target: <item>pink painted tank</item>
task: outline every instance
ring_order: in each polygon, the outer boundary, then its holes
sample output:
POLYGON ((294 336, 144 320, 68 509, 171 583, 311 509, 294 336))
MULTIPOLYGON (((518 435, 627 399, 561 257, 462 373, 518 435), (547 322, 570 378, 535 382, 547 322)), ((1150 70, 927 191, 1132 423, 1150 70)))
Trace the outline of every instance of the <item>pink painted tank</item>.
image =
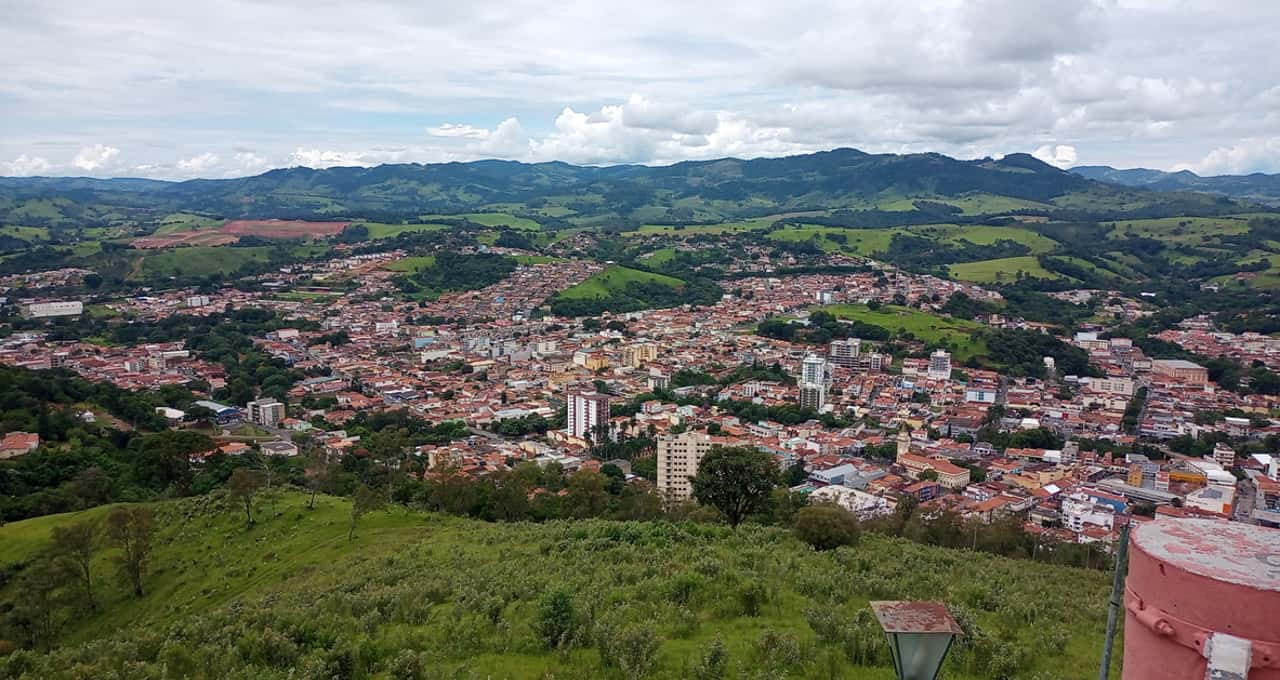
POLYGON ((1280 680, 1280 530, 1237 523, 1195 519, 1162 519, 1137 526, 1131 537, 1128 575, 1126 579, 1123 680, 1280 680))

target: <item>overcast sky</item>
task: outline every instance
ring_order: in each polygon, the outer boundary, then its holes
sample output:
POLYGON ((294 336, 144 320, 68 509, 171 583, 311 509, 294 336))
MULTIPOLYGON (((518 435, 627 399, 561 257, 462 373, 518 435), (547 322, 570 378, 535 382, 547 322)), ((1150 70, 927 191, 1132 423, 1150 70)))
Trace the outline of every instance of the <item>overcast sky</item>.
POLYGON ((1203 174, 1280 170, 1280 0, 910 0, 601 2, 378 0, 204 0, 0 0, 0 175, 78 175, 176 178, 240 176, 282 166, 363 165, 495 158, 592 164, 659 163, 727 156, 775 156, 848 146, 874 152, 936 151, 964 158, 1028 151, 1061 166, 1088 164, 1194 170, 1203 174))

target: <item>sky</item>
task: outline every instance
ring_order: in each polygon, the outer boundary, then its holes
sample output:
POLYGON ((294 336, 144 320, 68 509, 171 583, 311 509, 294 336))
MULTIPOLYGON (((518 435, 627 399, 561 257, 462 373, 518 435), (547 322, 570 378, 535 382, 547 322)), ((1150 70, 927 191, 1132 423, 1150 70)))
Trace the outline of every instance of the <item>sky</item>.
POLYGON ((112 0, 2 0, 0 12, 0 175, 140 176, 167 179, 248 176, 275 167, 462 161, 484 158, 599 164, 663 164, 692 159, 779 156, 843 147, 878 153, 938 152, 967 159, 1025 151, 1061 167, 1100 164, 1217 174, 1280 172, 1280 2, 1276 0, 918 0, 595 2, 348 0, 112 0))

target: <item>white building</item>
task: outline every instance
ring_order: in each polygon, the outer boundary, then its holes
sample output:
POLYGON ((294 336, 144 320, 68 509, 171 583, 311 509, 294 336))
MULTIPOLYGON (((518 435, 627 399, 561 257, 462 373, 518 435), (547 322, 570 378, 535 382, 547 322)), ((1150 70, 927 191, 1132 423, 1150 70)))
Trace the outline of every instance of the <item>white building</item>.
POLYGON ((951 355, 944 350, 938 349, 930 355, 927 374, 930 379, 937 380, 945 380, 950 378, 952 369, 951 362, 951 355))
POLYGON ((827 388, 830 383, 830 374, 826 360, 814 354, 809 354, 803 359, 801 367, 801 378, 799 388, 801 406, 821 411, 826 403, 826 396, 827 388))
POLYGON ((830 343, 829 350, 829 356, 832 363, 836 365, 848 368, 854 367, 860 354, 861 347, 861 343, 860 339, 854 338, 835 340, 830 343))
POLYGON ((262 398, 248 403, 247 407, 250 422, 267 427, 276 427, 285 417, 285 405, 273 398, 262 398))
POLYGON ((696 475, 701 460, 712 447, 712 439, 707 433, 690 431, 677 435, 662 435, 658 437, 657 448, 657 489, 670 501, 681 501, 692 497, 692 485, 690 479, 696 475))
POLYGON ((30 303, 23 307, 22 313, 25 318, 45 318, 67 316, 76 316, 83 313, 83 302, 77 301, 50 302, 30 303))
POLYGON ((1115 510, 1110 506, 1097 503, 1083 494, 1073 494, 1063 498, 1061 502, 1061 514, 1064 527, 1077 534, 1083 532, 1087 526, 1095 526, 1110 530, 1114 527, 1115 510))
POLYGON ((569 394, 567 408, 568 433, 574 437, 586 439, 591 437, 602 428, 607 426, 609 418, 609 396, 592 391, 577 391, 569 394))

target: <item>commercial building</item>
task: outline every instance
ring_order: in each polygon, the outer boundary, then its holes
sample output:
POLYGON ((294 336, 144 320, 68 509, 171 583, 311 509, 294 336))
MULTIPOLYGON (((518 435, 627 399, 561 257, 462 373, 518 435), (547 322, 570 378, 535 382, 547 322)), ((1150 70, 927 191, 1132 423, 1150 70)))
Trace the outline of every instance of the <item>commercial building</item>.
POLYGON ((609 419, 609 396, 593 391, 576 391, 570 393, 567 402, 567 428, 568 434, 574 437, 585 439, 593 438, 602 428, 606 427, 609 419))
POLYGON ((76 316, 83 313, 83 303, 79 301, 66 301, 64 302, 51 302, 29 303, 23 307, 22 314, 27 319, 69 316, 76 316))
POLYGON ((657 487, 659 492, 670 501, 676 502, 688 499, 692 494, 692 485, 690 479, 696 474, 701 460, 712 447, 712 439, 707 433, 690 431, 677 435, 662 435, 658 437, 657 448, 657 487))
POLYGON ((1177 359, 1169 360, 1152 360, 1152 374, 1156 377, 1189 385, 1200 386, 1207 385, 1209 381, 1206 368, 1193 362, 1177 359))
POLYGON ((276 427, 285 417, 285 405, 276 400, 269 398, 263 398, 248 403, 248 413, 250 422, 267 427, 276 427))

